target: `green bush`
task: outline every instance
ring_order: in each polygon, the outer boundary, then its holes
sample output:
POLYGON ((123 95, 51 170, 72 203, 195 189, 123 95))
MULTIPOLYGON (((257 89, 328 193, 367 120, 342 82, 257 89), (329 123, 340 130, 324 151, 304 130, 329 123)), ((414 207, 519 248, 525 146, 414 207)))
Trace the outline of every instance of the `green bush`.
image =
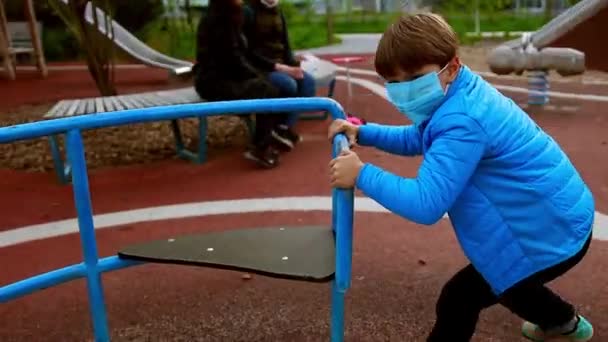
POLYGON ((78 43, 72 34, 68 30, 59 28, 44 28, 42 35, 42 44, 46 59, 51 61, 73 60, 80 57, 81 53, 78 43))
POLYGON ((146 26, 146 25, 159 19, 164 12, 164 9, 162 0, 111 0, 113 9, 114 19, 122 26, 133 33, 144 33, 142 31, 146 26))

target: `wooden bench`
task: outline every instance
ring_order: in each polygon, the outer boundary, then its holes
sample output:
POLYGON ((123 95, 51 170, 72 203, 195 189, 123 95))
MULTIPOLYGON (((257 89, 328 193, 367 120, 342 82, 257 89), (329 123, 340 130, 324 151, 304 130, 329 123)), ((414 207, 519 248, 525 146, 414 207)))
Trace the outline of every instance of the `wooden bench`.
MULTIPOLYGON (((82 115, 93 115, 98 113, 170 105, 174 105, 204 102, 198 95, 193 87, 186 88, 112 96, 62 100, 55 105, 44 115, 44 119, 52 119, 82 115)), ((198 163, 204 163, 206 158, 207 117, 198 117, 199 122, 198 127, 199 138, 198 151, 191 151, 185 148, 180 128, 177 120, 172 120, 171 124, 176 146, 176 152, 179 157, 198 163)), ((71 177, 71 169, 61 156, 58 136, 49 136, 49 142, 54 165, 59 182, 63 184, 67 183, 71 177)), ((250 116, 243 115, 250 132, 253 131, 253 122, 250 116)))
MULTIPOLYGON (((44 115, 44 119, 51 119, 81 115, 93 115, 99 113, 141 108, 170 105, 176 105, 203 102, 193 87, 104 97, 96 97, 80 99, 68 99, 60 101, 55 105, 44 115)), ((207 146, 206 141, 208 124, 206 117, 198 117, 199 122, 198 127, 199 138, 198 151, 190 151, 184 147, 181 131, 177 120, 172 120, 171 125, 174 136, 177 155, 181 158, 189 160, 200 164, 206 161, 207 146)), ((337 65, 319 59, 311 55, 307 55, 308 62, 303 63, 303 68, 312 74, 318 87, 328 87, 328 97, 333 97, 336 79, 337 65)), ((60 183, 65 184, 71 179, 71 167, 61 156, 58 136, 50 136, 49 141, 51 153, 56 174, 60 183)), ((327 119, 328 113, 308 113, 301 115, 299 119, 327 119)), ((240 115, 245 121, 251 134, 254 129, 254 124, 251 115, 240 115)))
MULTIPOLYGON (((94 115, 98 113, 159 106, 174 105, 203 102, 196 92, 193 87, 179 89, 114 96, 64 100, 57 103, 44 115, 44 119, 53 119, 81 115, 94 115)), ((206 141, 208 126, 207 117, 198 117, 198 129, 199 139, 197 151, 189 151, 184 145, 181 131, 177 120, 171 120, 171 126, 175 141, 176 152, 179 157, 200 164, 206 162, 207 146, 206 141)), ((67 184, 71 178, 71 168, 61 155, 59 137, 54 135, 49 137, 49 143, 55 171, 60 184, 67 184)), ((254 130, 254 122, 250 115, 240 115, 247 125, 250 135, 254 130)), ((303 115, 301 119, 326 119, 328 114, 324 113, 320 114, 303 115)), ((333 95, 335 80, 331 82, 328 94, 329 98, 333 95)))

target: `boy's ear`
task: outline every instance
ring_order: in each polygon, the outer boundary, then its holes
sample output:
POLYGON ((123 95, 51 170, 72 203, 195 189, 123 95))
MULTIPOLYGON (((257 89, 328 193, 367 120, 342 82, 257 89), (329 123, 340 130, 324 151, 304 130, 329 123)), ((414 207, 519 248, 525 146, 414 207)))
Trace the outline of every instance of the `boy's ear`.
POLYGON ((461 66, 461 62, 458 56, 455 56, 450 63, 448 67, 448 83, 449 83, 453 82, 456 77, 457 76, 461 66))

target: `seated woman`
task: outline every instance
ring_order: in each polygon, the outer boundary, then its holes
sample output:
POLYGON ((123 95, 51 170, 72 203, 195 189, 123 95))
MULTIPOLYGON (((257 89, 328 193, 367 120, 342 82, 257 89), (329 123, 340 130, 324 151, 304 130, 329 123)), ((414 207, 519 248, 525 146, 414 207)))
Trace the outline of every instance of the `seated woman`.
MULTIPOLYGON (((267 65, 248 52, 246 39, 242 33, 243 16, 242 9, 242 0, 209 0, 207 15, 200 20, 197 33, 197 39, 196 64, 194 68, 194 82, 197 93, 204 99, 208 101, 224 101, 248 99, 277 98, 282 97, 280 91, 269 82, 264 71, 268 72, 267 65)), ((252 138, 252 144, 245 153, 245 157, 267 168, 277 167, 279 160, 279 153, 277 148, 282 144, 287 144, 287 149, 291 145, 289 141, 280 136, 275 131, 286 125, 288 113, 257 114, 255 132, 252 138)))
MULTIPOLYGON (((279 5, 279 0, 248 0, 249 4, 244 7, 245 20, 243 31, 249 43, 249 47, 258 59, 263 60, 266 65, 265 69, 273 70, 268 74, 269 81, 280 89, 282 95, 286 97, 312 97, 316 95, 316 90, 314 78, 300 68, 300 63, 295 59, 289 43, 288 32, 285 19, 279 5)), ((299 138, 292 129, 298 119, 298 113, 290 113, 288 124, 288 130, 284 132, 286 137, 292 139, 295 145, 299 138)))

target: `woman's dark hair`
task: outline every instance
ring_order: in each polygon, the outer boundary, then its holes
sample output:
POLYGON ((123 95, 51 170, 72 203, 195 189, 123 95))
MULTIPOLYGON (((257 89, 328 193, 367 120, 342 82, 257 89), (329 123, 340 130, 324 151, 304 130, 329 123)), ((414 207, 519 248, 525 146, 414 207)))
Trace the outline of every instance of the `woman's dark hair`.
POLYGON ((232 23, 236 24, 240 26, 243 22, 243 14, 242 1, 238 0, 209 0, 208 7, 207 15, 210 17, 215 17, 224 19, 229 18, 231 19, 232 23))

